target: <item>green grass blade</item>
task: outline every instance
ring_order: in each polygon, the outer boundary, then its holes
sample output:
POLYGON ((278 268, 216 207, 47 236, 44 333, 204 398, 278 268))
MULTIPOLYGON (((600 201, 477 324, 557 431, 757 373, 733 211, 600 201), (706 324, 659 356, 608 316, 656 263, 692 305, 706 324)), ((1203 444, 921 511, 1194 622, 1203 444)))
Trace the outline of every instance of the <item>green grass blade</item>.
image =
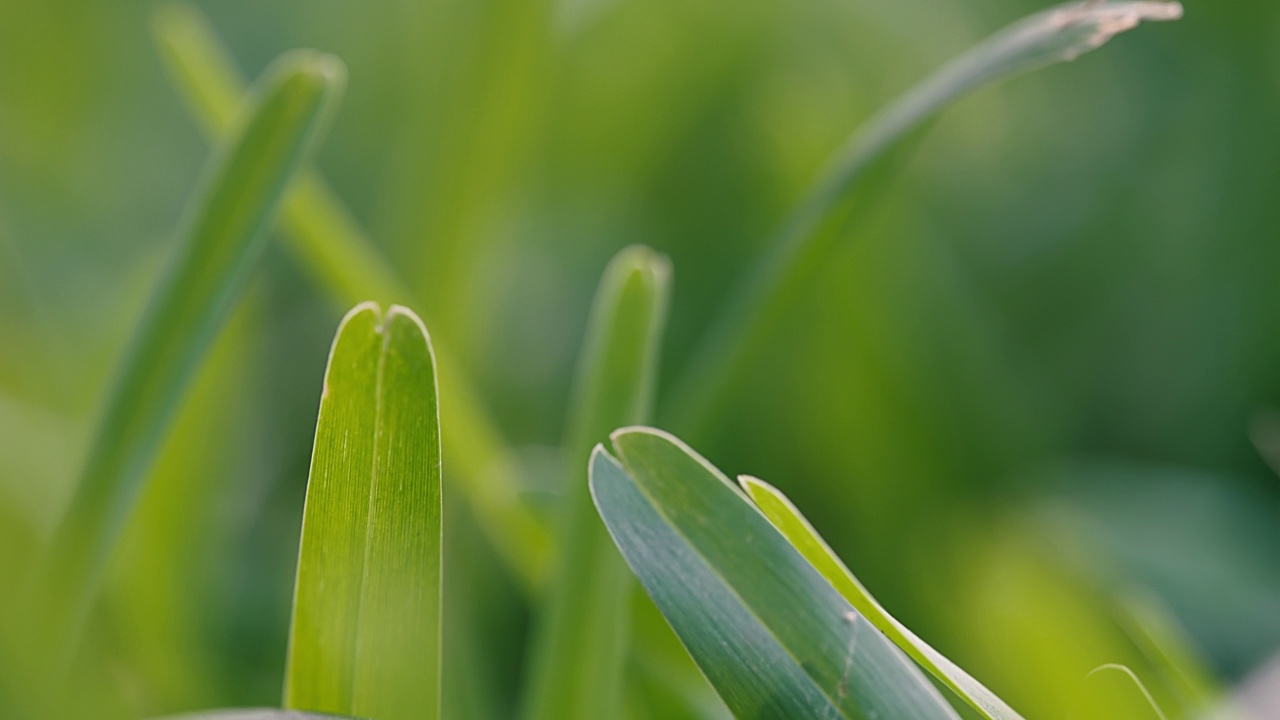
POLYGON ((608 266, 594 300, 576 381, 565 448, 568 470, 560 529, 560 555, 557 571, 532 649, 532 667, 521 714, 526 720, 586 720, 617 716, 629 625, 628 597, 631 587, 630 576, 592 505, 586 474, 591 448, 618 426, 647 422, 653 402, 660 342, 668 305, 670 270, 669 260, 645 247, 633 246, 618 253, 608 266))
MULTIPOLYGON (((1127 665, 1108 663, 1094 669, 1086 677, 1096 685, 1106 681, 1119 684, 1108 691, 1108 696, 1132 696, 1136 693, 1139 697, 1126 704, 1149 709, 1146 720, 1168 720, 1168 718, 1142 680, 1127 665)), ((1135 720, 1140 720, 1130 713, 1123 716, 1135 720)))
POLYGON ((971 676, 935 650, 889 614, 857 579, 788 498, 768 483, 750 476, 743 476, 738 479, 745 492, 779 532, 867 619, 899 647, 942 683, 989 720, 1022 720, 1021 716, 997 696, 971 676))
POLYGON ((434 357, 424 326, 412 312, 394 305, 382 319, 376 305, 367 302, 350 311, 338 329, 326 371, 304 513, 284 695, 285 708, 371 717, 380 720, 432 720, 440 715, 441 522, 441 454, 434 357))
POLYGON ((821 177, 790 214, 771 247, 740 286, 694 355, 671 396, 673 415, 684 427, 698 432, 736 379, 740 364, 749 356, 829 253, 849 199, 867 184, 863 182, 900 143, 913 135, 951 103, 984 85, 1047 65, 1073 60, 1146 20, 1173 20, 1182 16, 1182 6, 1176 2, 1141 0, 1088 0, 1062 5, 1025 18, 969 50, 917 85, 855 132, 821 177))
POLYGON ((277 61, 267 73, 240 125, 221 147, 179 233, 180 243, 167 274, 155 291, 120 370, 91 447, 73 500, 53 539, 50 561, 40 601, 54 647, 62 650, 74 639, 98 586, 106 562, 142 490, 146 475, 194 372, 246 284, 266 244, 268 230, 289 181, 305 159, 343 85, 345 71, 337 58, 308 51, 292 53, 277 61))
MULTIPOLYGON (((483 407, 460 362, 454 360, 445 343, 435 337, 435 351, 442 375, 441 392, 446 410, 444 441, 457 472, 456 477, 490 540, 528 590, 541 586, 548 571, 552 540, 550 529, 520 501, 521 489, 520 472, 514 454, 483 407)), ((282 218, 286 248, 343 309, 365 300, 416 305, 417 300, 318 172, 304 168, 285 200, 282 218)), ((193 5, 177 2, 160 6, 153 19, 154 36, 174 82, 203 131, 212 139, 221 138, 245 97, 244 82, 230 55, 200 12, 193 5)))
POLYGON ((621 429, 611 437, 621 465, 600 446, 592 457, 591 486, 598 509, 621 552, 698 664, 735 716, 746 718, 912 718, 916 720, 957 717, 924 675, 888 640, 868 622, 784 539, 725 476, 673 437, 654 429, 621 429))

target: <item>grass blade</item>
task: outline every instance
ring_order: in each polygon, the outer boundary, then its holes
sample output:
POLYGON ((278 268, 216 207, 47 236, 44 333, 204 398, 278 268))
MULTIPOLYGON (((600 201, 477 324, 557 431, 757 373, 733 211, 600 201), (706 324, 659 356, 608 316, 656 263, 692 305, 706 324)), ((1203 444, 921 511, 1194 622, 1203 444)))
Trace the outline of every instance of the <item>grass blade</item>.
POLYGON ((350 311, 338 329, 326 371, 303 521, 284 695, 285 708, 373 717, 382 720, 432 720, 440 715, 441 522, 441 455, 434 358, 425 328, 412 312, 394 305, 382 318, 376 305, 365 303, 350 311))
POLYGON ((858 611, 891 640, 944 685, 964 700, 988 720, 1022 720, 1021 716, 978 681, 927 644, 889 614, 857 579, 789 499, 774 487, 754 477, 742 476, 738 479, 744 491, 773 525, 858 611))
POLYGON ((854 608, 783 538, 725 476, 677 440, 657 430, 640 428, 620 430, 611 436, 621 464, 599 446, 592 457, 591 486, 598 509, 624 557, 714 687, 737 717, 764 718, 956 718, 955 714, 920 671, 854 608))
MULTIPOLYGON (((483 407, 460 362, 456 361, 438 336, 433 341, 442 379, 441 390, 447 417, 443 439, 463 491, 476 510, 477 517, 492 542, 527 589, 539 588, 547 575, 552 540, 549 528, 520 501, 520 473, 514 454, 483 407)), ((286 248, 343 309, 366 300, 417 305, 416 298, 316 170, 304 168, 285 201, 282 218, 286 248)), ((245 96, 244 82, 230 55, 196 7, 180 2, 162 5, 153 18, 155 38, 176 85, 204 132, 214 140, 223 135, 245 96)))
POLYGON ((670 261, 645 247, 631 246, 617 254, 606 269, 594 301, 576 381, 565 448, 568 469, 561 523, 560 555, 556 577, 532 649, 532 668, 521 715, 525 720, 585 720, 619 716, 619 698, 629 631, 628 595, 632 586, 628 571, 592 506, 585 472, 592 447, 618 426, 647 422, 652 407, 660 342, 668 305, 670 261))
POLYGON ((309 51, 292 53, 279 60, 266 74, 240 126, 217 153, 203 186, 186 217, 175 258, 152 298, 120 370, 94 439, 72 502, 53 539, 46 577, 38 599, 55 652, 69 650, 99 585, 104 566, 142 490, 146 475, 194 372, 243 289, 266 244, 267 233, 287 184, 304 160, 343 84, 345 70, 337 58, 309 51))
MULTIPOLYGON (((1150 708, 1149 720, 1169 720, 1146 686, 1130 667, 1120 664, 1110 663, 1097 667, 1085 677, 1096 684, 1107 678, 1118 679, 1121 683, 1119 687, 1131 696, 1136 690, 1141 699, 1130 703, 1137 707, 1150 708)), ((1125 715, 1126 718, 1133 718, 1133 715, 1125 715)), ((1110 694, 1115 694, 1114 689, 1110 694)))
POLYGON ((698 432, 736 379, 740 364, 749 356, 830 251, 849 199, 865 186, 864 180, 892 150, 956 100, 989 83, 1058 62, 1072 61, 1144 21, 1174 20, 1182 16, 1182 6, 1176 2, 1144 0, 1082 0, 1032 15, 987 39, 927 78, 869 121, 850 138, 821 177, 791 213, 769 251, 745 279, 694 355, 671 396, 674 417, 687 429, 698 432))

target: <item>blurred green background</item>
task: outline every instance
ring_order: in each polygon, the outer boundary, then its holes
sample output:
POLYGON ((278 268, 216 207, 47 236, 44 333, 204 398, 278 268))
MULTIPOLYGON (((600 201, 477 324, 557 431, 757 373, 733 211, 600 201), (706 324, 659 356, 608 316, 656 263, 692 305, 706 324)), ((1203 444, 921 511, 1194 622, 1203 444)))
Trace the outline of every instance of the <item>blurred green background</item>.
MULTIPOLYGON (((1134 661, 1111 623, 1113 594, 1138 586, 1159 596, 1223 680, 1236 682, 1280 645, 1280 483, 1257 448, 1280 448, 1280 322, 1280 9, 1274 1, 1190 2, 1185 20, 1129 34, 1099 53, 983 91, 948 112, 899 167, 749 368, 707 433, 687 439, 723 469, 766 477, 793 497, 888 608, 1030 717, 1056 717, 1081 676, 1103 662, 1134 661)), ((522 461, 530 503, 553 503, 566 396, 593 289, 609 256, 628 243, 646 243, 672 257, 676 283, 662 379, 673 380, 731 290, 851 129, 915 81, 994 30, 1044 5, 1033 0, 226 0, 199 3, 250 77, 286 48, 309 46, 336 53, 350 66, 349 92, 316 163, 395 267, 420 292, 432 332, 448 338, 522 461)), ((0 595, 20 586, 71 489, 110 376, 165 258, 209 147, 166 75, 150 33, 151 1, 0 0, 0 595)), ((277 704, 303 495, 325 355, 342 310, 276 246, 191 394, 119 554, 93 624, 94 652, 79 680, 99 717, 136 717, 218 705, 277 704)), ((454 493, 449 497, 449 639, 446 702, 507 718, 518 691, 531 609, 454 493)), ((0 660, 0 677, 19 678, 13 658, 0 660)))

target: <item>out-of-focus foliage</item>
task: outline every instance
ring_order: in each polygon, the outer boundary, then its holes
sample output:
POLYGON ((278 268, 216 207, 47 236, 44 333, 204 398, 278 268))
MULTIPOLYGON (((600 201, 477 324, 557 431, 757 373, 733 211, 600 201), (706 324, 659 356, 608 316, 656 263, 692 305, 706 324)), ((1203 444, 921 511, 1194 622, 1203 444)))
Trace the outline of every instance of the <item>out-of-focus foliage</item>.
MULTIPOLYGON (((744 368, 725 408, 694 443, 720 468, 775 479, 893 614, 1031 718, 1055 718, 1085 674, 1103 663, 1144 664, 1114 619, 1113 587, 1139 585, 1158 595, 1225 679, 1239 679, 1280 644, 1280 483, 1249 442, 1255 417, 1280 402, 1280 42, 1280 6, 1270 0, 1189 3, 1186 18, 1070 63, 981 92, 944 116, 883 183, 839 250, 744 368)), ((200 2, 249 77, 288 47, 310 46, 339 55, 350 68, 349 91, 316 163, 417 296, 520 456, 531 503, 551 506, 563 471, 554 452, 591 295, 607 259, 623 245, 640 241, 670 256, 676 276, 661 378, 682 369, 715 312, 851 128, 915 81, 995 28, 1044 6, 1033 0, 508 0, 262 2, 200 2)), ((153 2, 0 0, 0 588, 21 583, 67 500, 113 367, 172 246, 171 233, 209 147, 169 81, 148 32, 153 2)), ((326 350, 341 312, 277 246, 199 377, 123 543, 78 668, 87 717, 132 717, 221 705, 278 705, 302 499, 326 350)), ((502 567, 467 507, 447 493, 455 467, 446 455, 445 704, 450 717, 510 717, 518 692, 531 598, 502 567)), ((646 673, 625 694, 660 715, 674 684, 653 681, 665 673, 698 681, 689 667, 635 658, 646 673)), ((22 630, 0 618, 0 704, 26 681, 4 650, 22 630)))

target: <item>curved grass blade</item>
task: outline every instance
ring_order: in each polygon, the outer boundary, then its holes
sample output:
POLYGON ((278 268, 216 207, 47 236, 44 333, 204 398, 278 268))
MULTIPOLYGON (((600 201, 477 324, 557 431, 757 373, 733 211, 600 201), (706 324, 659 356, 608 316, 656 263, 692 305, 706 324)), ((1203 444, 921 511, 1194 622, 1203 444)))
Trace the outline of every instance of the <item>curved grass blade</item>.
POLYGON ((889 614, 857 579, 789 499, 768 483, 750 476, 740 476, 739 483, 748 496, 771 523, 840 594, 844 596, 856 610, 938 680, 989 720, 1022 720, 1021 716, 997 696, 971 676, 935 650, 889 614))
POLYGON ((1179 3, 1160 0, 1085 0, 1063 5, 1032 15, 992 36, 940 69, 871 119, 850 138, 821 177, 790 214, 768 252, 746 278, 695 353, 671 396, 675 419, 692 432, 700 430, 738 374, 740 365, 751 353, 830 252, 848 200, 867 184, 863 182, 902 141, 912 136, 952 102, 989 83, 1055 63, 1071 61, 1144 22, 1180 19, 1183 9, 1179 3))
MULTIPOLYGON (((1123 685, 1124 691, 1131 695, 1136 691, 1141 696, 1141 702, 1131 703, 1136 706, 1149 707, 1151 711, 1149 718, 1153 720, 1168 720, 1168 716, 1162 710, 1152 694, 1138 676, 1128 666, 1121 664, 1108 663, 1100 666, 1089 672, 1086 678, 1096 683, 1101 679, 1107 677, 1118 678, 1123 685)), ((1133 715, 1125 715, 1126 718, 1133 718, 1133 715)))
POLYGON ((528 720, 592 720, 617 716, 629 628, 628 594, 633 586, 626 567, 595 512, 584 475, 592 446, 605 439, 615 427, 647 421, 652 408, 660 342, 668 305, 670 268, 667 258, 639 245, 621 250, 608 265, 594 300, 575 385, 565 448, 568 469, 560 527, 561 537, 557 574, 532 649, 532 668, 520 716, 528 720))
MULTIPOLYGON (((441 391, 448 412, 443 439, 463 490, 491 541, 528 590, 540 587, 548 571, 552 539, 550 529, 520 501, 520 476, 517 462, 466 376, 463 364, 455 361, 439 337, 435 337, 435 352, 442 371, 441 391)), ((309 274, 344 308, 365 300, 414 304, 415 297, 318 172, 309 168, 302 170, 284 202, 281 220, 286 247, 309 274)), ((197 8, 181 1, 160 6, 153 18, 153 33, 173 80, 208 138, 223 137, 243 100, 245 84, 231 57, 197 8)))
POLYGON ((656 430, 639 428, 619 430, 611 436, 621 464, 599 445, 592 457, 591 488, 598 508, 617 546, 704 673, 737 718, 911 718, 919 720, 958 718, 918 668, 834 590, 721 473, 673 437, 656 430))
POLYGON ((142 490, 146 475, 194 372, 246 284, 266 244, 267 233, 287 184, 305 159, 344 83, 345 70, 336 57, 300 50, 282 57, 268 70, 240 124, 217 153, 178 235, 180 242, 167 273, 152 296, 118 376, 101 419, 71 504, 54 536, 45 581, 37 599, 54 652, 68 652, 99 585, 106 562, 142 490))
POLYGON ((434 720, 440 713, 441 513, 441 455, 434 358, 425 328, 410 310, 393 305, 383 319, 374 303, 356 306, 342 321, 331 351, 321 401, 304 514, 284 694, 285 708, 371 717, 380 720, 434 720))

